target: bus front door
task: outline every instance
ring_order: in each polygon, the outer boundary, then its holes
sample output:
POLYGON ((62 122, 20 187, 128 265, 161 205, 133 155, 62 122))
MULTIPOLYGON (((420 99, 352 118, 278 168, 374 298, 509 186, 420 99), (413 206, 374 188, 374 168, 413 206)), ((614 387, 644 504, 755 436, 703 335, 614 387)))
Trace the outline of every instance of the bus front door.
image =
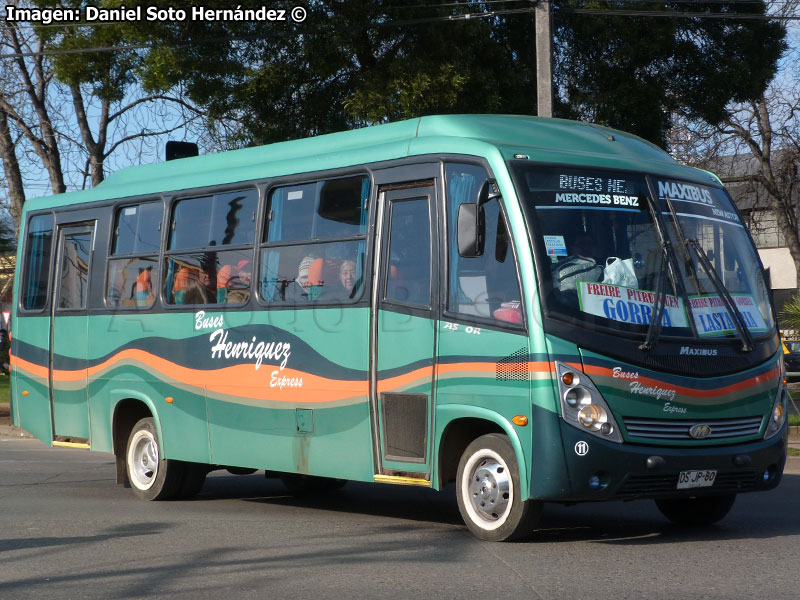
POLYGON ((373 296, 376 315, 373 321, 374 374, 373 409, 376 446, 377 475, 411 474, 422 479, 429 479, 430 467, 435 344, 435 310, 438 300, 437 277, 431 275, 438 273, 436 241, 436 197, 434 184, 430 183, 381 189, 379 196, 381 209, 380 226, 382 231, 373 296))
POLYGON ((89 288, 90 261, 94 242, 94 224, 64 225, 59 228, 57 266, 52 306, 50 368, 50 390, 54 440, 61 438, 80 438, 88 441, 90 426, 85 360, 88 354, 88 324, 87 303, 89 288))

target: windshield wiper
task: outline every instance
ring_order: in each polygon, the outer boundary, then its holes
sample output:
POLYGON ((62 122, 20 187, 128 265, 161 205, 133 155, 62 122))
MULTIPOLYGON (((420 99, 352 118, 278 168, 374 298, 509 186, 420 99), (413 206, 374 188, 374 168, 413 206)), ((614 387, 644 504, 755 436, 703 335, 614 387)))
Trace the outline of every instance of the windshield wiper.
POLYGON ((693 249, 711 282, 724 302, 728 311, 733 317, 733 324, 742 343, 742 351, 748 352, 753 350, 753 343, 752 338, 741 314, 732 298, 722 282, 715 268, 708 258, 705 252, 696 239, 686 239, 687 250, 693 249))
POLYGON ((661 330, 663 315, 666 305, 666 294, 663 289, 667 270, 669 267, 668 252, 667 247, 671 242, 665 241, 662 247, 661 260, 661 265, 656 286, 655 295, 655 299, 645 339, 643 343, 638 346, 639 350, 648 351, 652 349, 657 338, 661 330))

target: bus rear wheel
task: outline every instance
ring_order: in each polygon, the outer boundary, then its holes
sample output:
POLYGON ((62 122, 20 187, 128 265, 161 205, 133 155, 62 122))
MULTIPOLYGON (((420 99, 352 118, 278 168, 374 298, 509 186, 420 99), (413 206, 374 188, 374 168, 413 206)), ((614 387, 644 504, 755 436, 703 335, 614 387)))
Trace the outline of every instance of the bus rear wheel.
POLYGON ((541 503, 522 499, 519 470, 515 453, 507 436, 499 434, 488 434, 475 439, 465 450, 459 463, 457 474, 457 499, 460 512, 469 530, 480 539, 490 541, 509 541, 526 537, 532 533, 541 515, 541 503))
POLYGON ((655 500, 657 506, 661 513, 671 521, 680 525, 710 525, 719 521, 729 513, 735 501, 736 493, 717 496, 704 496, 674 499, 661 499, 655 500))
POLYGON ((205 464, 193 463, 188 462, 184 464, 182 482, 174 498, 181 499, 190 499, 197 495, 201 490, 204 484, 206 477, 209 472, 209 466, 205 464))
POLYGON ((135 494, 140 498, 146 500, 168 500, 177 496, 184 481, 184 474, 185 464, 178 461, 163 458, 158 438, 155 422, 151 416, 140 420, 135 424, 129 436, 126 453, 126 465, 128 478, 135 494))

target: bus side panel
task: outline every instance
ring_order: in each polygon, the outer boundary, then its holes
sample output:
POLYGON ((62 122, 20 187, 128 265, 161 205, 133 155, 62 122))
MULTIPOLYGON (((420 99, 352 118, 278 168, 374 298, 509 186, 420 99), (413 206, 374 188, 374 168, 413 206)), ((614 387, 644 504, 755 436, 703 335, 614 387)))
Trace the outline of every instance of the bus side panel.
POLYGON ((220 374, 230 371, 231 377, 222 379, 209 370, 206 380, 212 461, 219 464, 366 481, 372 481, 374 470, 368 391, 368 348, 369 310, 357 307, 262 311, 242 314, 207 312, 208 325, 195 345, 195 352, 207 352, 220 374), (251 355, 258 352, 258 346, 272 349, 271 354, 260 361, 251 355), (223 323, 214 323, 215 315, 221 315, 223 323), (254 323, 239 324, 247 318, 254 323))
POLYGON ((368 403, 361 403, 346 407, 280 409, 245 405, 209 399, 209 407, 214 463, 226 465, 365 481, 373 481, 373 465, 370 445, 371 435, 368 403), (312 431, 298 431, 301 427, 312 431))
MULTIPOLYGON (((515 415, 522 415, 531 421, 531 372, 539 366, 540 358, 530 356, 528 339, 524 331, 514 332, 472 325, 452 320, 439 321, 436 400, 437 410, 450 404, 483 408, 498 414, 509 424, 515 415)), ((522 457, 521 464, 530 465, 531 432, 529 427, 513 425, 521 442, 522 457)), ((437 423, 437 440, 443 434, 442 424, 437 423)), ((527 481, 522 485, 527 493, 527 481)))
POLYGON ((87 347, 87 316, 57 316, 54 322, 53 331, 53 414, 55 426, 55 435, 89 439, 89 411, 86 384, 85 355, 87 347))
POLYGON ((49 360, 50 316, 40 317, 18 317, 14 325, 12 341, 12 364, 17 378, 12 390, 17 418, 16 424, 25 429, 40 440, 50 444, 53 438, 49 386, 49 360))
POLYGON ((112 428, 114 409, 118 402, 125 399, 137 400, 145 404, 160 422, 164 454, 167 458, 198 462, 210 462, 205 392, 198 374, 184 367, 187 356, 198 348, 192 338, 181 340, 179 336, 187 332, 192 334, 194 321, 192 313, 150 314, 125 313, 114 315, 97 315, 90 319, 90 337, 93 341, 88 368, 93 450, 112 451, 112 428))

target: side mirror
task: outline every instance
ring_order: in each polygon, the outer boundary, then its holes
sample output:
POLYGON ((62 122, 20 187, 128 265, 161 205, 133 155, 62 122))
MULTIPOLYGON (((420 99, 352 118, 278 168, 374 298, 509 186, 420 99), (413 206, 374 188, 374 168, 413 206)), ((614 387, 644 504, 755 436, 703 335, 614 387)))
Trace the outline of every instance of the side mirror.
POLYGON ((482 256, 484 249, 485 230, 484 209, 477 203, 464 203, 459 205, 457 219, 457 243, 459 256, 465 258, 472 258, 482 256))

